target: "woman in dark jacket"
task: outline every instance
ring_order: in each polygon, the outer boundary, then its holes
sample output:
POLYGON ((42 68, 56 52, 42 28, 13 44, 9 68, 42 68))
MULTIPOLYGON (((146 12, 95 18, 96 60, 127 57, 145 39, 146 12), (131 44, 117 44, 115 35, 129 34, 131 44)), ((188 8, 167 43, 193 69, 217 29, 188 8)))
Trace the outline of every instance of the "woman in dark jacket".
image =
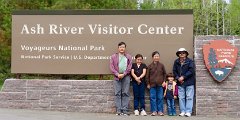
POLYGON ((180 108, 180 112, 179 116, 185 116, 190 117, 192 113, 193 103, 194 92, 195 78, 195 66, 193 60, 187 57, 189 54, 185 48, 180 48, 176 53, 176 54, 178 57, 179 58, 175 60, 173 68, 173 72, 176 80, 177 80, 178 90, 179 104, 180 108))

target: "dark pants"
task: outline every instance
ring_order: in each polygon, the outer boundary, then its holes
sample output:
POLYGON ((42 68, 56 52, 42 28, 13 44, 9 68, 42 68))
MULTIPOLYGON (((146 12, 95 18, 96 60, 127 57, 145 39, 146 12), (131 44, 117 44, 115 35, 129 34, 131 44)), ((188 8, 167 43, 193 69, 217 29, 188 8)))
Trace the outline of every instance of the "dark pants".
POLYGON ((132 85, 133 85, 134 102, 134 110, 138 110, 139 106, 139 101, 140 103, 140 110, 143 110, 141 109, 145 110, 145 83, 143 82, 138 85, 137 82, 134 81, 132 85))
POLYGON ((168 111, 168 115, 176 115, 175 103, 174 98, 172 99, 167 99, 167 105, 168 111))

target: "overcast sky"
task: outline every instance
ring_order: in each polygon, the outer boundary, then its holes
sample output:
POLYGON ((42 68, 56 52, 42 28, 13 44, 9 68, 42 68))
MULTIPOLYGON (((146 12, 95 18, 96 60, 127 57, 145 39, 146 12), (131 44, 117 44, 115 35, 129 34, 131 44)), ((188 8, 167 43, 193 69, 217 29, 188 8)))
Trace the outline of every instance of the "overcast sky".
POLYGON ((228 3, 231 1, 229 0, 224 0, 228 3))

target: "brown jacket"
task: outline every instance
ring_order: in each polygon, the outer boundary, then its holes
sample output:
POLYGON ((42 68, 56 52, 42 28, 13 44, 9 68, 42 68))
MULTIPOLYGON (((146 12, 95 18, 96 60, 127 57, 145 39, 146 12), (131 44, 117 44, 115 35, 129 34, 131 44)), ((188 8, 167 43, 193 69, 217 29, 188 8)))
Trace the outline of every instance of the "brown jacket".
POLYGON ((156 63, 152 62, 148 67, 146 77, 146 81, 148 85, 149 83, 151 87, 155 87, 156 85, 158 86, 162 86, 162 84, 165 80, 166 76, 166 72, 165 68, 163 64, 159 62, 156 63))

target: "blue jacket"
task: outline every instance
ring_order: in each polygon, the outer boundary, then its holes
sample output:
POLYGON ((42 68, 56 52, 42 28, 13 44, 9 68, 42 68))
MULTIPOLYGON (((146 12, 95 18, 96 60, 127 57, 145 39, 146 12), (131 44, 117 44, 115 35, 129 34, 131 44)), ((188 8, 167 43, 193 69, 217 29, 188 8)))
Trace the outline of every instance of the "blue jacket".
POLYGON ((177 79, 177 85, 180 86, 186 86, 195 85, 195 65, 193 61, 194 60, 189 59, 191 58, 186 58, 184 63, 185 64, 181 65, 179 58, 175 60, 173 67, 173 73, 175 76, 176 81, 177 79), (178 80, 182 75, 184 77, 184 81, 181 85, 178 80))

